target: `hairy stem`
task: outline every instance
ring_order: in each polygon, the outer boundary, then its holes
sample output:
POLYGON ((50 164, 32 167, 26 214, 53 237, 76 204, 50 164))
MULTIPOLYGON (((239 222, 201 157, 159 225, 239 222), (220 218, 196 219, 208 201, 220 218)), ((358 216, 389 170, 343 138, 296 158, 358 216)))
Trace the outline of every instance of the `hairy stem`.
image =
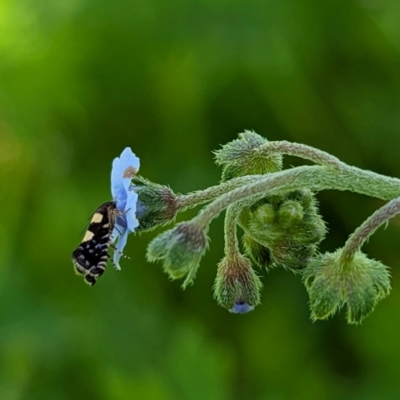
POLYGON ((226 212, 224 225, 225 255, 230 261, 234 261, 239 253, 240 253, 238 240, 237 237, 237 221, 238 215, 241 209, 238 204, 228 207, 226 212))
POLYGON ((388 177, 345 165, 340 169, 335 169, 323 166, 304 166, 286 170, 261 176, 255 182, 251 182, 224 194, 205 207, 196 217, 198 223, 205 229, 211 221, 230 205, 253 196, 255 199, 287 192, 304 188, 308 188, 314 191, 319 191, 328 189, 343 190, 347 190, 387 200, 400 196, 400 180, 395 178, 388 177))
POLYGON ((235 178, 217 185, 208 188, 204 190, 200 190, 189 193, 185 195, 179 195, 177 202, 177 207, 180 212, 184 211, 190 208, 196 207, 198 205, 206 203, 213 200, 218 197, 234 189, 249 183, 254 182, 266 175, 248 175, 241 177, 235 178))
POLYGON ((346 242, 341 255, 341 260, 344 264, 352 260, 356 252, 359 251, 365 242, 379 227, 387 222, 391 218, 400 213, 400 197, 397 197, 386 204, 375 212, 365 221, 355 231, 346 242))
POLYGON ((284 154, 289 155, 300 157, 314 162, 321 165, 330 166, 338 169, 347 167, 347 164, 344 163, 337 158, 325 152, 315 148, 303 144, 293 143, 286 141, 272 141, 260 146, 259 151, 261 153, 265 153, 265 156, 268 156, 272 153, 284 154))
MULTIPOLYGON (((259 153, 265 153, 266 158, 272 153, 276 153, 297 156, 314 162, 318 164, 332 167, 336 169, 340 169, 349 167, 337 158, 323 151, 306 145, 284 141, 273 141, 259 147, 259 153)), ((265 175, 248 175, 250 176, 239 177, 203 190, 196 191, 185 195, 180 195, 178 199, 178 210, 181 212, 198 205, 206 203, 236 188, 244 185, 250 182, 258 180, 265 175)))

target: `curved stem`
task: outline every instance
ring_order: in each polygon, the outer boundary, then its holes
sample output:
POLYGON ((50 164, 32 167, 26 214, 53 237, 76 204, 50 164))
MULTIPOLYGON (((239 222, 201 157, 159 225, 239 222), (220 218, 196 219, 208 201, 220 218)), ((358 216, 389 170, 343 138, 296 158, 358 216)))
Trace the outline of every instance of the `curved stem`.
POLYGON ((286 141, 273 141, 265 144, 260 147, 259 151, 265 153, 265 157, 273 153, 283 154, 295 156, 307 159, 321 165, 330 166, 334 168, 344 168, 348 166, 346 164, 330 154, 315 148, 303 144, 293 143, 286 141))
POLYGON ((209 202, 222 195, 234 189, 249 183, 254 182, 265 176, 266 175, 248 175, 241 177, 235 178, 217 185, 208 188, 204 190, 200 190, 189 193, 185 195, 179 195, 177 201, 177 207, 179 212, 185 211, 198 205, 209 202))
MULTIPOLYGON (((273 141, 259 147, 259 153, 265 153, 265 158, 274 153, 285 154, 300 157, 314 162, 318 164, 332 167, 336 169, 342 169, 348 167, 348 165, 328 153, 306 145, 284 141, 273 141)), ((177 204, 179 212, 182 212, 201 204, 206 203, 236 188, 257 180, 266 175, 248 175, 250 176, 239 177, 208 188, 183 195, 179 195, 177 204)))
POLYGON ((360 250, 363 245, 374 232, 391 218, 400 213, 400 197, 397 197, 386 204, 375 212, 365 221, 355 231, 346 242, 343 248, 341 256, 341 262, 346 263, 352 260, 356 252, 360 250))
POLYGON ((208 205, 195 217, 197 223, 205 229, 212 220, 222 211, 230 205, 250 197, 259 198, 263 197, 300 189, 306 187, 314 191, 319 191, 328 189, 343 190, 347 190, 387 200, 400 196, 400 180, 345 165, 340 169, 333 169, 329 167, 321 166, 304 166, 264 175, 256 181, 235 189, 221 196, 208 205))
POLYGON ((224 233, 225 247, 224 251, 227 258, 232 261, 236 259, 238 254, 240 253, 238 240, 237 235, 237 221, 238 215, 241 209, 235 205, 232 206, 228 207, 226 212, 224 226, 224 233))

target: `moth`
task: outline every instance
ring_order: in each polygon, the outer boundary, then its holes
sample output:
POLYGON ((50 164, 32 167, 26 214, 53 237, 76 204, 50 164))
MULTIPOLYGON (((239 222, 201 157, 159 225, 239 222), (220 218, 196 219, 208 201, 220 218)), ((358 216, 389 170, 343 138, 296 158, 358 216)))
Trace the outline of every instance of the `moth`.
POLYGON ((92 286, 96 283, 97 279, 104 273, 108 259, 110 258, 109 249, 110 246, 114 248, 114 251, 117 251, 114 246, 110 241, 111 235, 115 226, 117 216, 121 213, 116 207, 116 202, 110 201, 101 205, 94 213, 81 243, 72 254, 72 259, 75 270, 78 274, 84 275, 84 279, 86 283, 92 286))

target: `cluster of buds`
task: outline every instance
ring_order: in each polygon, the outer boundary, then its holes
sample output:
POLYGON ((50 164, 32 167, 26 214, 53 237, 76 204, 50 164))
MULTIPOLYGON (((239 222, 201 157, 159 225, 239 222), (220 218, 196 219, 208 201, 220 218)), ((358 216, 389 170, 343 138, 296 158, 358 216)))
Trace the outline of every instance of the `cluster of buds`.
MULTIPOLYGON (((261 281, 252 267, 267 267, 279 266, 296 271, 302 270, 310 261, 326 232, 325 224, 318 212, 314 194, 307 187, 278 195, 246 199, 238 214, 237 225, 244 230, 243 241, 246 257, 241 254, 239 249, 235 248, 232 256, 227 254, 219 265, 214 290, 219 304, 232 312, 242 313, 252 310, 260 301, 261 281)), ((206 232, 196 222, 180 223, 173 229, 160 234, 148 245, 147 258, 150 262, 161 261, 165 272, 173 279, 185 278, 183 288, 192 283, 207 246, 206 232)), ((277 153, 265 154, 262 149, 269 144, 268 140, 253 132, 246 131, 234 140, 215 152, 216 162, 222 169, 222 182, 228 184, 238 178, 265 175, 282 170, 282 155, 277 153)), ((153 183, 137 175, 131 182, 138 195, 137 212, 139 223, 138 232, 148 230, 172 221, 182 205, 179 196, 175 195, 170 188, 153 183)))
POLYGON ((283 195, 267 197, 244 209, 239 216, 239 224, 245 233, 243 239, 245 251, 254 263, 260 267, 270 268, 276 266, 280 266, 297 272, 306 267, 314 255, 326 232, 326 226, 318 211, 315 198, 311 191, 306 188, 283 195))
POLYGON ((150 231, 157 227, 173 222, 178 212, 209 202, 196 217, 158 235, 148 246, 147 259, 151 262, 162 262, 164 271, 173 279, 184 279, 183 288, 192 284, 208 245, 208 227, 212 220, 225 210, 225 255, 218 266, 214 289, 214 295, 219 305, 234 313, 247 313, 260 303, 262 284, 256 269, 284 268, 300 274, 310 297, 311 319, 327 319, 345 305, 347 322, 359 324, 390 291, 390 277, 387 267, 377 261, 368 258, 361 250, 362 245, 376 229, 400 212, 400 181, 348 166, 331 155, 304 145, 285 142, 271 142, 255 133, 247 131, 215 152, 216 162, 222 169, 222 182, 217 186, 184 195, 177 195, 167 186, 154 183, 136 174, 140 161, 126 149, 112 168, 112 193, 123 224, 117 230, 120 237, 113 235, 112 240, 117 240, 117 260, 124 247, 129 233, 150 231), (318 254, 318 246, 327 233, 326 224, 319 213, 315 193, 326 189, 349 190, 389 200, 393 199, 364 222, 354 233, 342 248, 332 253, 318 254), (300 156, 319 165, 283 169, 283 154, 300 156), (237 227, 243 230, 243 254, 237 237, 237 227), (135 171, 128 176, 125 171, 135 171))
MULTIPOLYGON (((275 266, 279 266, 294 271, 300 271, 306 267, 315 253, 326 232, 325 224, 318 212, 317 203, 314 195, 307 187, 300 190, 291 191, 277 195, 249 198, 244 201, 239 208, 237 223, 244 231, 243 240, 244 249, 246 254, 255 266, 268 269, 275 266)), ((227 144, 215 152, 217 165, 222 166, 222 181, 245 176, 271 174, 282 169, 282 154, 273 154, 267 155, 262 151, 269 143, 266 139, 253 132, 246 131, 235 140, 227 144)), ((228 264, 225 258, 221 263, 217 273, 216 288, 224 287, 223 282, 226 281, 225 287, 232 287, 233 283, 230 277, 228 264)), ((239 275, 239 279, 235 279, 238 295, 237 301, 241 300, 241 287, 248 287, 247 280, 239 275)), ((260 290, 261 286, 255 282, 250 286, 254 292, 250 298, 257 298, 255 292, 260 290)), ((236 276, 237 264, 232 264, 232 275, 236 276)), ((233 252, 238 255, 236 259, 243 259, 237 247, 233 252)), ((219 300, 222 296, 218 294, 219 303, 229 309, 224 301, 219 300)), ((255 276, 254 270, 247 275, 255 276)), ((251 270, 251 265, 246 263, 251 270)), ((254 309, 250 306, 247 310, 254 309)))

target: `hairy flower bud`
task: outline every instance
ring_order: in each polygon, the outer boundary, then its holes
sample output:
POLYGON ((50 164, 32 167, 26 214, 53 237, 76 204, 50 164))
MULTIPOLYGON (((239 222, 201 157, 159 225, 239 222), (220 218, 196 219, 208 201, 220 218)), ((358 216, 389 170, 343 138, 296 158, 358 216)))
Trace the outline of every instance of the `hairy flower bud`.
POLYGON ((254 231, 261 230, 265 231, 265 228, 273 225, 276 219, 276 207, 272 204, 268 202, 266 203, 261 201, 259 206, 251 206, 252 214, 249 220, 249 224, 251 224, 254 231))
POLYGON ((300 223, 303 219, 304 215, 304 209, 302 205, 298 201, 289 199, 282 204, 277 213, 277 219, 279 222, 280 226, 288 228, 300 223))
POLYGON ((239 134, 239 138, 232 141, 223 146, 220 150, 215 151, 215 158, 217 165, 223 166, 222 179, 224 181, 241 176, 259 174, 264 174, 270 172, 276 172, 282 170, 282 156, 279 154, 272 154, 267 156, 259 151, 259 147, 268 142, 268 140, 252 131, 246 131, 243 133, 239 134))
MULTIPOLYGON (((296 271, 306 267, 317 249, 318 245, 324 237, 326 232, 325 224, 318 212, 315 199, 309 190, 306 189, 289 193, 283 196, 275 196, 258 201, 250 207, 243 210, 239 216, 238 223, 244 230, 247 236, 269 251, 271 261, 268 266, 281 266, 296 271)), ((246 246, 246 253, 254 260, 254 243, 246 246)))
POLYGON ((366 316, 371 313, 378 302, 390 293, 390 275, 386 266, 375 260, 370 259, 360 251, 355 254, 353 259, 345 262, 341 259, 342 248, 333 253, 326 253, 314 258, 304 272, 303 279, 310 297, 311 318, 314 320, 327 318, 333 315, 345 304, 347 305, 346 319, 349 324, 360 324, 366 316))
POLYGON ((147 259, 151 262, 158 261, 162 261, 164 269, 172 279, 178 279, 186 276, 183 286, 184 288, 192 282, 196 275, 198 267, 207 247, 207 239, 206 232, 193 222, 190 221, 177 224, 174 228, 163 233, 158 236, 148 245, 147 254, 147 259))
POLYGON ((175 218, 177 211, 177 197, 173 191, 169 187, 154 183, 140 176, 135 176, 132 180, 132 188, 138 195, 136 215, 139 222, 138 232, 148 231, 153 229, 160 225, 166 224, 175 218))
POLYGON ((259 243, 251 238, 248 234, 244 233, 242 239, 245 252, 253 263, 257 266, 261 268, 269 268, 271 265, 271 255, 269 249, 259 243))
POLYGON ((262 287, 262 283, 251 267, 251 263, 249 259, 239 254, 233 260, 226 257, 220 262, 214 287, 214 295, 220 305, 233 313, 245 313, 254 309, 254 307, 260 303, 260 291, 262 287))

